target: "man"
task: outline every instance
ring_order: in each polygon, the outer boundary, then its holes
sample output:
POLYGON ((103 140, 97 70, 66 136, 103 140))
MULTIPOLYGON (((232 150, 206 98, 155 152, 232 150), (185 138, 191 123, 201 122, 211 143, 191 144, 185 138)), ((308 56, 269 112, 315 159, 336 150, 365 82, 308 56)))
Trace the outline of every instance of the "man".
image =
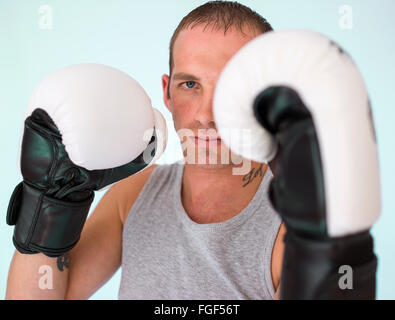
POLYGON ((80 240, 70 254, 56 259, 39 254, 26 256, 16 252, 11 264, 6 298, 57 299, 87 299, 97 290, 122 266, 122 277, 119 299, 277 299, 282 264, 284 225, 269 204, 267 189, 272 173, 266 164, 251 162, 251 169, 245 175, 233 175, 232 170, 239 165, 223 161, 222 155, 231 153, 216 135, 212 109, 213 94, 218 77, 227 62, 241 47, 260 34, 271 30, 270 25, 260 16, 246 7, 237 3, 217 1, 208 3, 196 9, 184 18, 173 35, 170 48, 170 74, 162 77, 164 103, 172 114, 176 131, 187 132, 181 138, 184 147, 185 165, 153 166, 114 185, 104 196, 85 224, 80 240), (38 271, 41 265, 52 266, 54 289, 42 291, 37 285, 40 275, 38 271), (214 154, 215 162, 209 164, 209 158, 214 154), (209 147, 210 157, 206 151, 205 147, 209 147))

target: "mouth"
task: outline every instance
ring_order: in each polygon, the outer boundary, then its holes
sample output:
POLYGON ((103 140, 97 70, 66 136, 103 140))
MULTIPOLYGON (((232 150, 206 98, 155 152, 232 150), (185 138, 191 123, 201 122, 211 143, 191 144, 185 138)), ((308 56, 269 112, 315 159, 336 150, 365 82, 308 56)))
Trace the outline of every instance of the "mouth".
POLYGON ((219 145, 223 142, 222 141, 220 137, 210 137, 198 136, 200 137, 195 136, 191 136, 190 139, 193 140, 196 146, 199 146, 208 148, 210 144, 219 145))

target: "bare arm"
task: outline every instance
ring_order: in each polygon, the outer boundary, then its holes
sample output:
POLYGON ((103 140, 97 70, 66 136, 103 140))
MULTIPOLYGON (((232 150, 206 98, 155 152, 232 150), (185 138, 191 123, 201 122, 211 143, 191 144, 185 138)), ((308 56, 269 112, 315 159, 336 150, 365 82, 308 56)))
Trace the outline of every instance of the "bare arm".
POLYGON ((103 197, 87 222, 79 243, 72 251, 70 255, 70 266, 68 287, 66 299, 87 299, 109 280, 121 265, 122 249, 122 238, 123 226, 129 211, 156 165, 154 165, 135 175, 128 177, 112 187, 103 197))
POLYGON ((280 286, 279 286, 276 291, 275 293, 274 300, 280 300, 280 286))
POLYGON ((64 299, 67 287, 68 269, 68 259, 67 255, 57 258, 50 258, 41 253, 32 255, 22 254, 16 250, 11 263, 8 278, 8 283, 6 293, 6 299, 64 299))
POLYGON ((284 223, 281 223, 275 242, 273 247, 271 268, 273 284, 275 289, 275 294, 274 299, 279 301, 280 293, 280 283, 282 267, 284 248, 284 244, 283 240, 286 230, 284 223))
POLYGON ((115 185, 105 194, 85 224, 79 242, 68 254, 68 267, 64 266, 62 272, 58 267, 56 258, 50 258, 40 253, 31 255, 22 254, 16 251, 10 267, 6 299, 87 299, 116 271, 120 264, 122 223, 120 219, 116 200, 117 186, 115 185), (48 266, 47 280, 53 284, 43 289, 40 280, 43 275, 39 272, 48 266))
POLYGON ((65 256, 60 258, 49 258, 42 254, 27 255, 16 252, 11 263, 7 286, 6 299, 87 299, 105 283, 110 279, 120 266, 122 253, 122 238, 123 224, 131 207, 139 194, 146 181, 156 166, 151 166, 142 172, 127 178, 117 183, 106 192, 86 222, 77 245, 70 251, 69 257, 65 256))

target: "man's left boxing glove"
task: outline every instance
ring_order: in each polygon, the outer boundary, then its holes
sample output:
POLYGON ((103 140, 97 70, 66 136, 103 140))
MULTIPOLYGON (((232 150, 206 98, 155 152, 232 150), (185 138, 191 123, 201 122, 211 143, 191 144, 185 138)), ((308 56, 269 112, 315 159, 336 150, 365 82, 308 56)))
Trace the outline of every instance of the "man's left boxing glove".
POLYGON ((28 105, 20 149, 20 165, 23 181, 15 189, 11 197, 7 214, 7 224, 15 225, 13 241, 19 252, 29 254, 41 252, 48 256, 54 257, 62 255, 74 247, 77 243, 94 197, 94 192, 140 171, 156 160, 165 149, 167 134, 165 121, 161 114, 151 106, 151 101, 141 86, 133 79, 121 71, 107 66, 94 64, 82 64, 68 67, 55 72, 42 81, 35 90, 28 105))
POLYGON ((379 217, 381 208, 380 186, 377 144, 368 93, 361 74, 349 55, 330 39, 321 34, 306 30, 282 30, 263 34, 245 45, 230 61, 224 69, 218 81, 213 103, 214 114, 219 134, 232 151, 252 160, 269 163, 274 175, 269 187, 269 197, 274 208, 280 215, 286 227, 284 255, 280 282, 280 299, 375 299, 377 258, 374 252, 374 244, 370 229, 379 217), (230 139, 231 135, 222 135, 226 128, 251 130, 250 139, 230 139))

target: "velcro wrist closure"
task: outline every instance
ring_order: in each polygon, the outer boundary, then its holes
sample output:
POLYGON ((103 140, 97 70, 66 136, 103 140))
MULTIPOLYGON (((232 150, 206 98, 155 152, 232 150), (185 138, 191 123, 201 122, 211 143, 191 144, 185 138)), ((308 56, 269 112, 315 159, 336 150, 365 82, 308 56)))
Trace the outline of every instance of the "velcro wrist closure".
POLYGON ((74 247, 78 241, 92 202, 94 197, 94 193, 86 200, 77 202, 73 201, 66 201, 52 198, 46 195, 40 190, 31 186, 28 183, 24 182, 17 186, 16 190, 13 195, 14 197, 10 203, 7 220, 15 224, 14 235, 14 243, 18 250, 23 253, 32 253, 41 252, 49 256, 59 256, 67 252, 74 247))
POLYGON ((285 245, 283 263, 280 284, 281 282, 280 299, 342 299, 349 300, 362 299, 366 300, 375 299, 377 258, 373 250, 373 238, 368 230, 357 234, 337 238, 319 239, 311 239, 302 237, 292 232, 292 230, 287 230, 284 241, 285 245))

